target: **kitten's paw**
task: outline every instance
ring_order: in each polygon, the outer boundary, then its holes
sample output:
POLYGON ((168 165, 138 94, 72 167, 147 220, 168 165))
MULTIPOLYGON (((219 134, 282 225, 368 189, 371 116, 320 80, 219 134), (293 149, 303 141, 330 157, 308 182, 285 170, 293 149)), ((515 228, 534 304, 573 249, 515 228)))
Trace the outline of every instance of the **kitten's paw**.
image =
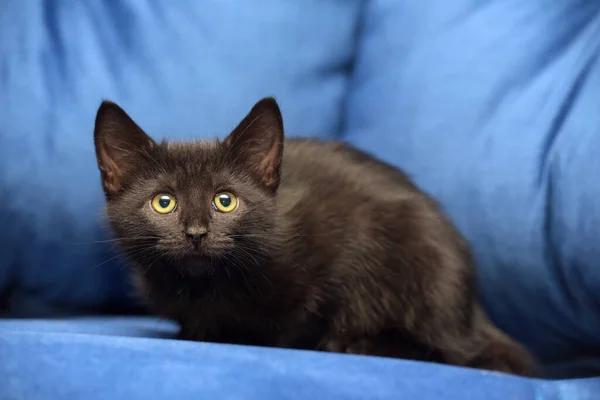
POLYGON ((539 377, 539 372, 536 367, 536 363, 526 350, 519 345, 510 343, 500 342, 496 342, 489 345, 474 359, 469 364, 470 367, 478 368, 529 377, 539 377))
POLYGON ((427 361, 436 361, 441 362, 442 358, 439 352, 435 350, 409 339, 405 334, 394 331, 387 331, 373 336, 368 336, 351 339, 337 339, 328 341, 326 345, 326 350, 335 352, 351 354, 376 356, 427 361))
POLYGON ((371 354, 372 348, 370 341, 367 339, 351 340, 338 338, 327 341, 323 348, 324 351, 340 353, 357 354, 371 354))
POLYGON ((338 353, 344 353, 346 348, 346 342, 338 339, 333 339, 327 341, 319 347, 319 350, 324 351, 338 353))
POLYGON ((177 335, 177 339, 179 340, 190 341, 194 340, 192 337, 191 333, 183 327, 180 327, 180 329, 177 335))
POLYGON ((346 344, 344 352, 349 354, 372 355, 376 355, 377 351, 376 347, 372 341, 372 340, 365 338, 355 340, 351 342, 346 344))

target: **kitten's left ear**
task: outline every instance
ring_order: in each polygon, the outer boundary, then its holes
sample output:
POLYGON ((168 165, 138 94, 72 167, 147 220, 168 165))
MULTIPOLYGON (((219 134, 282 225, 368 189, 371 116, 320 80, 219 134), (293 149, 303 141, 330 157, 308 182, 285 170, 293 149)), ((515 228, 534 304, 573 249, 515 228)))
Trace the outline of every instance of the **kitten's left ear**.
POLYGON ((236 162, 241 161, 244 167, 248 168, 266 188, 275 191, 279 187, 281 164, 283 153, 283 140, 284 134, 282 116, 278 105, 274 98, 268 97, 259 101, 242 121, 224 141, 224 145, 229 148, 229 153, 236 162))

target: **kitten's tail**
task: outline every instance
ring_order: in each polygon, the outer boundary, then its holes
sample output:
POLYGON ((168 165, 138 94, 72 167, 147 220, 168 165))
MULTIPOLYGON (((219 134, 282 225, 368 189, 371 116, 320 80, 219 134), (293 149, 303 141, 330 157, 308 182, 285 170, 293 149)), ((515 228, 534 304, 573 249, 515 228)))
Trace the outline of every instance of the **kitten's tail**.
POLYGON ((529 377, 538 377, 540 374, 533 356, 529 352, 526 348, 511 338, 494 325, 487 317, 481 308, 477 307, 475 314, 475 325, 479 343, 481 343, 481 349, 470 361, 467 366, 504 372, 529 377))

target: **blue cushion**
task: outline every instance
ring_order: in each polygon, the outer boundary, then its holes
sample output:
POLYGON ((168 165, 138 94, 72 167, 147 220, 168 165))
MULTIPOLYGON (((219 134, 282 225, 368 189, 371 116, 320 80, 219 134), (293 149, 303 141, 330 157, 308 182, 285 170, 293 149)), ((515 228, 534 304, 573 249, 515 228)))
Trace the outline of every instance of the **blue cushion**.
POLYGON ((433 400, 444 399, 502 400, 511 399, 534 400, 596 400, 600 389, 600 378, 557 381, 525 379, 502 374, 432 364, 371 357, 188 342, 147 337, 167 337, 172 331, 172 325, 151 319, 127 318, 48 320, 0 320, 0 398, 33 400, 70 399, 222 399, 377 399, 433 400))
POLYGON ((167 134, 172 138, 211 137, 228 133, 260 97, 275 94, 285 115, 289 133, 333 135, 339 133, 360 1, 312 0, 285 3, 278 0, 248 0, 240 2, 156 1, 75 2, 64 0, 29 2, 11 0, 3 2, 0 17, 0 152, 0 222, 0 293, 12 288, 14 312, 40 311, 42 306, 65 309, 85 309, 121 303, 129 298, 123 270, 109 243, 97 243, 108 237, 102 215, 103 201, 92 143, 93 122, 96 110, 103 98, 110 98, 124 107, 149 133, 157 137, 167 134))
POLYGON ((581 358, 600 349, 600 212, 600 187, 597 180, 600 162, 600 1, 506 1, 434 0, 423 6, 418 2, 372 0, 366 8, 361 42, 347 107, 346 139, 406 169, 422 188, 439 198, 445 209, 474 245, 480 273, 481 293, 493 320, 536 352, 545 362, 581 358))

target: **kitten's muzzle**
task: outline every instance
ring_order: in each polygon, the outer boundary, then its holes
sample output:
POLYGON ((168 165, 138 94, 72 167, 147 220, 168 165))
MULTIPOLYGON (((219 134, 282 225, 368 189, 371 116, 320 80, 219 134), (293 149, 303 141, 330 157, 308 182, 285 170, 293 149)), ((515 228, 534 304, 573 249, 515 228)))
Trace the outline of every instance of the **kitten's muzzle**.
POLYGON ((205 227, 190 227, 192 228, 188 228, 185 232, 186 237, 188 238, 193 242, 199 242, 207 235, 208 231, 205 227))

